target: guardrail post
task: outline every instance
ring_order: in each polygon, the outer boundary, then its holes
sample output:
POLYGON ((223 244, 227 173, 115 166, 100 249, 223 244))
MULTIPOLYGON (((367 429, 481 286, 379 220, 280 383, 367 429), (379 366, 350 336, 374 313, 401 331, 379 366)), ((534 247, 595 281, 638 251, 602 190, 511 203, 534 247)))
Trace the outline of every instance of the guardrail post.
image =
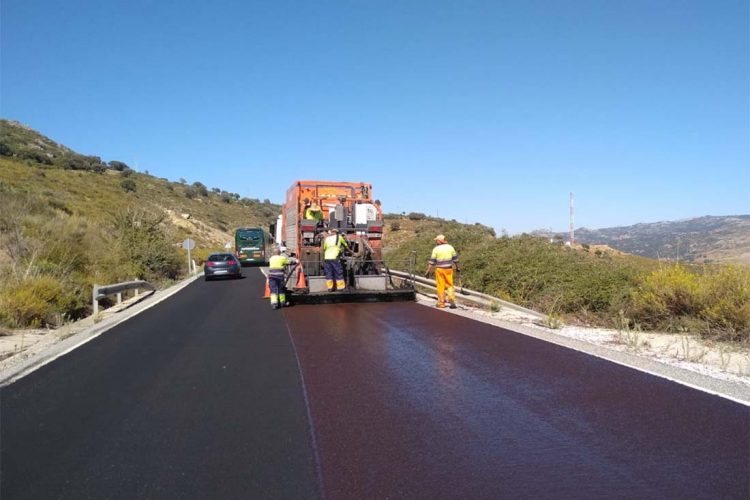
POLYGON ((97 284, 93 284, 93 291, 92 295, 93 299, 92 305, 93 313, 94 315, 98 314, 99 306, 97 297, 98 295, 98 288, 99 288, 97 284))
POLYGON ((117 303, 118 305, 122 303, 122 294, 123 293, 119 292, 116 294, 117 298, 117 303))

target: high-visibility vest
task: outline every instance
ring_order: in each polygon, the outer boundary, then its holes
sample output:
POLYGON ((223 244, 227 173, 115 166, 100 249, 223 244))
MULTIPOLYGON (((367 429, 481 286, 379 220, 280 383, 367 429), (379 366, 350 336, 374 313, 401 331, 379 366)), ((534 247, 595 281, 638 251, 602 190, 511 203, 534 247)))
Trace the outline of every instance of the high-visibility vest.
POLYGON ((452 245, 446 243, 437 246, 433 249, 429 263, 437 268, 452 268, 453 264, 458 262, 457 252, 452 245))
POLYGON ((345 239, 341 235, 336 234, 326 237, 323 241, 322 247, 324 254, 324 260, 334 260, 338 258, 343 248, 348 247, 345 239))
POLYGON ((285 266, 293 263, 287 256, 283 255, 275 255, 269 258, 269 276, 283 276, 285 266))
POLYGON ((310 208, 306 208, 304 215, 305 220, 311 220, 322 221, 324 218, 323 212, 320 210, 314 210, 310 208))

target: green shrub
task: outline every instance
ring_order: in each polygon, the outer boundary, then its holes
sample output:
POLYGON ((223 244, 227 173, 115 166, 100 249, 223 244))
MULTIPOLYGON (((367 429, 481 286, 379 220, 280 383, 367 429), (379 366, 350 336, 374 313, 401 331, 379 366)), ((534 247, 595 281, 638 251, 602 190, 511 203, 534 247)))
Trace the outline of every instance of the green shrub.
POLYGON ((136 184, 134 180, 130 178, 124 178, 120 183, 121 188, 125 191, 128 192, 135 192, 136 190, 136 184))
POLYGON ((715 266, 705 268, 702 273, 693 272, 681 265, 672 265, 644 276, 638 288, 631 293, 629 308, 629 316, 642 325, 652 329, 693 332, 709 337, 735 341, 750 341, 750 269, 736 266, 715 266))
POLYGON ((750 341, 750 268, 734 266, 723 266, 712 272, 709 272, 703 276, 699 294, 699 301, 703 306, 700 317, 708 323, 710 331, 703 333, 707 335, 718 336, 729 340, 742 341, 750 341))
POLYGON ((122 213, 118 214, 114 217, 114 246, 120 259, 124 259, 130 270, 129 274, 140 279, 157 281, 165 279, 174 279, 179 275, 180 257, 161 225, 165 218, 164 214, 153 214, 143 209, 130 209, 122 213))
POLYGON ((649 274, 643 275, 639 287, 631 292, 629 311, 629 316, 645 327, 655 329, 664 329, 668 331, 682 330, 686 329, 679 318, 695 316, 701 309, 698 300, 698 293, 699 283, 696 275, 688 271, 684 266, 678 265, 664 267, 649 274))
POLYGON ((18 281, 17 283, 6 286, 0 293, 0 309, 3 322, 13 327, 31 326, 36 327, 49 324, 56 324, 55 315, 64 309, 70 299, 64 292, 63 286, 59 280, 49 276, 41 276, 18 281))

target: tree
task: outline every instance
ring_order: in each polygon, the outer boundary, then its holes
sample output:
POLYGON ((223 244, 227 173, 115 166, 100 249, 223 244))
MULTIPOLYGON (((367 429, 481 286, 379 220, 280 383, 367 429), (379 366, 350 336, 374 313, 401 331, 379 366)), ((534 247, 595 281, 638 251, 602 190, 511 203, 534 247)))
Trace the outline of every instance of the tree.
POLYGON ((208 196, 208 189, 205 185, 200 182, 195 181, 192 186, 196 189, 197 194, 201 196, 206 197, 208 196))
POLYGON ((115 160, 111 160, 113 161, 108 162, 109 167, 114 170, 119 171, 123 171, 130 168, 126 163, 119 161, 115 160))

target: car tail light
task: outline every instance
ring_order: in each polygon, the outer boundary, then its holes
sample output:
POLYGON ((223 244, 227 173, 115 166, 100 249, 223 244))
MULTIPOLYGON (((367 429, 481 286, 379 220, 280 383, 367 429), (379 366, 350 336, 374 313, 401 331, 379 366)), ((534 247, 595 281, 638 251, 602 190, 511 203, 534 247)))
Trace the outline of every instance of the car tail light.
POLYGON ((206 261, 205 263, 207 267, 213 267, 215 266, 215 262, 211 261, 206 261))

